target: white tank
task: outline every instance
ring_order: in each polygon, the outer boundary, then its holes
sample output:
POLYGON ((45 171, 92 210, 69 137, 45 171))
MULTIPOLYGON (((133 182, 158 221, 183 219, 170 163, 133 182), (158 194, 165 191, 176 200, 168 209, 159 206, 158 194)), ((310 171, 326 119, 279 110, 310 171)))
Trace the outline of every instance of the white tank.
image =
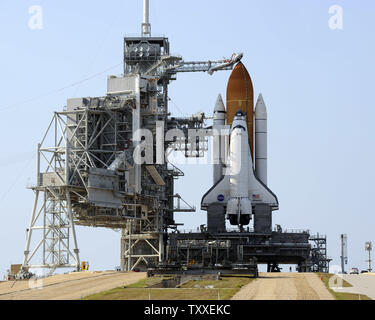
POLYGON ((255 169, 258 179, 266 185, 267 185, 267 110, 263 99, 262 94, 260 94, 257 101, 255 109, 255 169))
POLYGON ((224 137, 221 136, 221 129, 225 126, 226 113, 225 108, 222 97, 219 93, 215 106, 213 117, 213 128, 214 132, 213 139, 213 182, 215 184, 222 178, 223 172, 223 163, 225 159, 224 157, 223 142, 224 137))

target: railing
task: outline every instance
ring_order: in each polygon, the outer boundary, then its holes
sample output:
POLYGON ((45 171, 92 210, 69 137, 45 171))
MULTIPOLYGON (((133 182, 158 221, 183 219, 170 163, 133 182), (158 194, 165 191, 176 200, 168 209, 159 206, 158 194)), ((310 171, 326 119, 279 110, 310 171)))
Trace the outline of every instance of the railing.
MULTIPOLYGON (((300 233, 309 234, 310 232, 309 230, 303 229, 286 229, 278 232, 284 233, 291 233, 296 234, 300 233)), ((239 228, 226 228, 226 230, 225 232, 229 233, 244 232, 248 232, 250 233, 255 231, 253 230, 255 229, 247 227, 249 228, 244 228, 241 232, 239 228)), ((195 229, 178 229, 178 232, 183 233, 201 233, 203 230, 205 233, 206 229, 205 227, 202 231, 202 229, 198 227, 195 229)), ((275 227, 274 231, 278 233, 277 229, 275 227)), ((314 239, 313 236, 309 239, 313 240, 314 239)), ((322 237, 324 236, 319 236, 319 238, 322 237)))
MULTIPOLYGON (((198 227, 195 229, 178 229, 178 232, 181 233, 187 233, 185 234, 194 233, 198 233, 207 232, 207 228, 206 227, 202 229, 198 227)), ((237 233, 241 232, 238 228, 226 228, 225 232, 228 233, 237 233)), ((244 228, 244 229, 242 232, 254 232, 254 229, 252 228, 244 228)))
MULTIPOLYGON (((287 229, 280 231, 283 233, 294 233, 292 234, 300 233, 304 233, 309 234, 310 232, 310 230, 304 229, 287 229)), ((275 229, 273 230, 276 232, 279 230, 275 229)))
POLYGON ((201 231, 199 227, 196 229, 178 229, 178 232, 181 233, 185 234, 192 233, 201 233, 201 231))
POLYGON ((326 235, 321 235, 317 234, 319 235, 312 235, 310 236, 310 240, 324 240, 326 239, 326 235))

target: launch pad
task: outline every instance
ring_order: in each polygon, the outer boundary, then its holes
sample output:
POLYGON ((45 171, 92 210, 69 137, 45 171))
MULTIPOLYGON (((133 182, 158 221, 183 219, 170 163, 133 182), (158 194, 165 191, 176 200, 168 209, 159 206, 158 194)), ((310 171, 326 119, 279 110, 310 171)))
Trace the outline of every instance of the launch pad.
POLYGON ((253 89, 251 79, 242 61, 243 54, 234 54, 228 59, 213 61, 185 61, 179 56, 171 55, 168 37, 151 37, 151 27, 148 17, 148 0, 144 0, 144 18, 141 37, 124 37, 124 71, 121 76, 108 76, 107 93, 104 97, 92 97, 69 99, 65 108, 55 113, 41 142, 37 147, 37 161, 36 184, 31 187, 35 194, 24 254, 23 270, 34 268, 80 268, 79 249, 75 225, 110 228, 121 232, 121 270, 148 269, 150 273, 187 272, 224 272, 257 274, 257 264, 268 264, 268 271, 279 271, 279 264, 297 264, 299 271, 314 271, 327 272, 329 260, 326 254, 326 237, 312 236, 308 231, 284 232, 278 227, 272 231, 272 212, 278 209, 278 198, 267 186, 267 114, 263 98, 260 94, 255 109, 253 103, 253 89), (212 126, 207 126, 205 113, 200 113, 184 118, 172 117, 168 106, 169 100, 168 87, 171 81, 177 80, 177 73, 206 72, 211 75, 215 72, 233 69, 228 83, 226 107, 220 95, 214 109, 212 126), (201 209, 207 211, 207 224, 201 227, 199 232, 180 232, 174 217, 175 212, 195 212, 196 208, 186 203, 175 190, 174 181, 185 174, 167 158, 171 152, 180 152, 187 158, 205 157, 208 149, 207 141, 212 138, 214 147, 213 186, 202 198, 201 209), (237 225, 236 231, 225 228, 226 218, 233 225, 237 225), (38 263, 32 263, 38 252, 42 254, 38 263), (253 229, 248 226, 253 218, 253 229), (36 233, 41 232, 38 240, 36 233))
POLYGON ((149 274, 199 273, 244 274, 250 274, 256 277, 258 273, 258 264, 267 264, 267 272, 281 272, 280 265, 296 265, 296 272, 328 272, 330 259, 327 258, 326 245, 326 236, 310 235, 309 230, 289 230, 283 231, 279 225, 276 230, 267 232, 257 232, 248 228, 242 231, 230 230, 219 232, 209 232, 205 226, 201 226, 200 232, 193 231, 184 233, 176 232, 169 234, 167 250, 167 261, 147 267, 149 274))

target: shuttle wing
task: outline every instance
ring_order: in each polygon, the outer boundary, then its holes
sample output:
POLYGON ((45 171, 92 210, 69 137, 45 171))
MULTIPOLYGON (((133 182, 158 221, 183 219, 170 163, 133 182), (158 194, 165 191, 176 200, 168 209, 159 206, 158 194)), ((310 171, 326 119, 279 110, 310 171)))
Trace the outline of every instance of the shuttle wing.
MULTIPOLYGON (((258 203, 264 203, 269 204, 272 208, 272 210, 278 210, 278 200, 275 194, 261 181, 257 178, 253 167, 252 160, 251 163, 249 173, 249 197, 251 201, 254 205, 258 203)), ((249 151, 248 155, 250 159, 253 159, 249 151)))
POLYGON ((278 209, 278 200, 275 194, 255 176, 255 172, 251 166, 251 170, 249 170, 249 197, 253 205, 257 204, 258 203, 265 203, 270 205, 273 211, 278 209))
MULTIPOLYGON (((279 206, 277 197, 270 189, 259 180, 256 176, 253 168, 252 161, 250 161, 249 180, 249 198, 253 205, 264 203, 269 204, 273 210, 278 210, 279 206)), ((217 182, 202 198, 201 207, 202 210, 206 210, 209 204, 218 203, 226 205, 230 197, 230 175, 224 175, 222 179, 217 182)), ((251 159, 250 151, 249 153, 249 158, 251 159)))
POLYGON ((201 206, 202 210, 206 210, 209 204, 216 203, 226 204, 229 199, 230 195, 230 175, 224 175, 222 179, 217 182, 203 197, 202 199, 201 206))

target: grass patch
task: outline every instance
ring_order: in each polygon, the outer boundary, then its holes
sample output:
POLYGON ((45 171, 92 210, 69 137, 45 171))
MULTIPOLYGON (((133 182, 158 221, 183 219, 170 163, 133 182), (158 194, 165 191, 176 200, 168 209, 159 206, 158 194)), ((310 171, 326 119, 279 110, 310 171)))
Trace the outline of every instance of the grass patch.
POLYGON ((117 288, 85 297, 84 300, 229 300, 233 295, 239 291, 241 287, 253 280, 253 278, 242 276, 224 277, 221 280, 192 280, 185 283, 178 288, 170 288, 166 289, 162 288, 147 288, 151 285, 157 284, 167 277, 154 277, 141 280, 129 286, 117 288), (206 287, 210 285, 210 289, 206 287))
POLYGON ((147 287, 147 284, 146 283, 148 279, 146 278, 144 279, 142 279, 135 283, 125 286, 124 288, 143 288, 147 287))
POLYGON ((119 288, 86 297, 84 300, 229 300, 239 289, 203 289, 181 288, 168 289, 138 288, 119 288))
MULTIPOLYGON (((358 294, 341 292, 337 292, 333 290, 329 287, 329 281, 332 276, 334 276, 334 274, 322 273, 318 273, 318 275, 322 280, 325 285, 330 292, 335 298, 337 300, 372 300, 367 296, 362 294, 358 294)), ((344 279, 343 282, 342 286, 345 287, 352 287, 352 285, 346 281, 344 279)))
POLYGON ((336 300, 372 300, 372 299, 365 295, 361 294, 348 293, 340 292, 334 292, 334 297, 335 295, 336 300))
POLYGON ((193 280, 189 281, 181 286, 181 288, 205 288, 208 286, 213 286, 213 288, 224 288, 239 289, 253 280, 253 278, 245 277, 240 277, 236 276, 230 277, 231 276, 226 276, 219 280, 193 280))
MULTIPOLYGON (((317 273, 319 277, 320 278, 321 278, 324 283, 328 289, 329 286, 329 281, 332 276, 334 276, 334 274, 324 273, 317 273)), ((343 287, 352 287, 352 285, 346 281, 344 279, 343 281, 343 287)))

